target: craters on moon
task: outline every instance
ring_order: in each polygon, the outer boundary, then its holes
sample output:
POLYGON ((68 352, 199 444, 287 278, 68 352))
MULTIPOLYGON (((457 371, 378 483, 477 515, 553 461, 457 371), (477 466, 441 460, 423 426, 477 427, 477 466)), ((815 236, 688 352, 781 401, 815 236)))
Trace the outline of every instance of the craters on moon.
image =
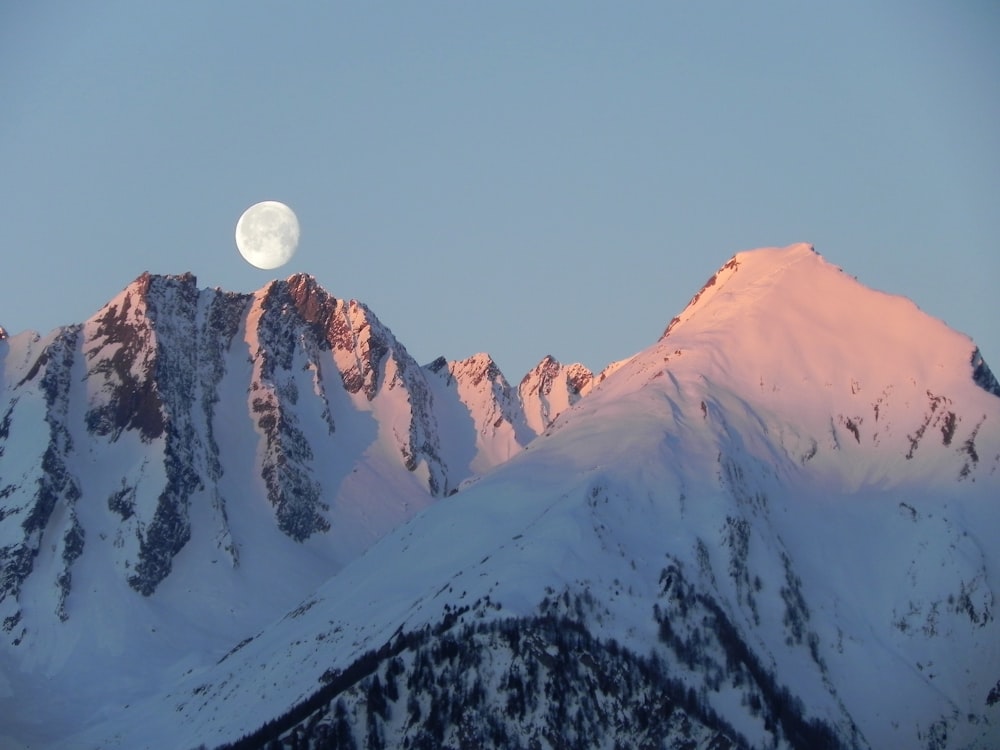
POLYGON ((255 267, 266 270, 276 268, 288 262, 296 252, 300 236, 299 222, 294 212, 285 204, 275 201, 263 201, 250 206, 240 217, 236 226, 235 236, 237 248, 245 260, 255 267))

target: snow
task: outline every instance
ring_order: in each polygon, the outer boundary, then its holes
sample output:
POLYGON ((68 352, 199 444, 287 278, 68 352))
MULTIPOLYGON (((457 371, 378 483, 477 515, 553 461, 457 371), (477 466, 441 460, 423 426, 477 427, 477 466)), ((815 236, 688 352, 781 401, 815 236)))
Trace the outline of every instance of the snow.
MULTIPOLYGON (((916 746, 935 721, 948 721, 949 747, 988 746, 1000 720, 983 702, 1000 675, 1000 630, 995 615, 1000 559, 990 532, 1000 527, 1000 400, 971 382, 972 343, 902 298, 867 289, 805 245, 741 253, 725 265, 658 343, 610 368, 589 394, 571 405, 562 364, 552 368, 560 385, 496 428, 499 381, 466 379, 461 373, 490 369, 484 354, 424 376, 434 402, 443 463, 455 471, 483 474, 453 496, 431 502, 422 474, 398 471, 414 408, 404 387, 379 391, 372 401, 343 387, 344 352, 325 352, 310 364, 301 352, 289 372, 299 387, 293 415, 317 457, 311 466, 328 502, 331 531, 297 543, 280 533, 259 482, 259 434, 247 409, 248 385, 256 379, 257 319, 253 306, 227 355, 213 422, 224 472, 218 486, 224 515, 205 489, 192 498, 192 539, 174 560, 174 571, 152 597, 141 597, 123 584, 130 540, 112 543, 122 527, 101 503, 123 480, 141 488, 162 486, 156 444, 125 434, 116 443, 98 444, 80 430, 82 413, 74 414, 75 470, 91 503, 77 504, 89 545, 73 569, 72 617, 64 624, 40 616, 54 607, 49 588, 59 548, 44 553, 24 597, 33 628, 29 648, 0 650, 0 713, 20 717, 8 730, 27 745, 57 748, 174 748, 231 741, 314 691, 327 668, 344 668, 366 650, 441 619, 443 611, 487 597, 501 606, 484 617, 527 617, 568 588, 594 596, 587 627, 644 655, 655 649, 680 674, 700 686, 703 674, 686 668, 657 638, 652 604, 663 604, 661 571, 675 564, 698 590, 710 593, 761 661, 805 704, 807 713, 844 728, 852 720, 871 747, 916 746), (337 426, 332 435, 319 415, 322 393, 337 426), (235 540, 237 559, 226 559, 220 539, 235 540), (80 691, 96 674, 108 675, 94 690, 80 691), (540 421, 547 407, 561 413, 555 421, 540 421), (803 621, 800 636, 788 622, 793 614, 803 621), (540 437, 521 443, 529 425, 540 437)), ((742 710, 739 690, 725 686, 708 694, 714 708, 756 742, 765 737, 761 721, 742 710)), ((7 440, 0 467, 35 465, 48 437, 41 433, 19 447, 7 440)), ((12 420, 38 423, 38 403, 24 394, 12 420)), ((391 359, 383 381, 403 376, 391 359)))

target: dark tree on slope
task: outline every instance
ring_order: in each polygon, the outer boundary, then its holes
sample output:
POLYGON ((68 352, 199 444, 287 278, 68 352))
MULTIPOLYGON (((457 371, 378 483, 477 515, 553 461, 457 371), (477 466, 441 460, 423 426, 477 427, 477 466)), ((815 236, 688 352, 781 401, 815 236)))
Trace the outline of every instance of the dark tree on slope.
MULTIPOLYGON (((594 638, 580 621, 552 615, 465 625, 456 632, 437 632, 431 628, 400 636, 342 672, 311 699, 232 747, 263 747, 267 736, 281 737, 283 750, 291 750, 294 737, 308 748, 405 748, 480 747, 528 748, 548 745, 557 748, 699 746, 736 749, 750 746, 708 703, 695 687, 670 674, 668 663, 658 657, 637 655, 617 643, 594 638)), ((724 648, 727 659, 748 688, 747 715, 761 715, 774 740, 793 748, 846 748, 831 727, 803 718, 801 703, 764 670, 717 607, 707 600, 688 605, 692 613, 705 618, 713 640, 724 648)))

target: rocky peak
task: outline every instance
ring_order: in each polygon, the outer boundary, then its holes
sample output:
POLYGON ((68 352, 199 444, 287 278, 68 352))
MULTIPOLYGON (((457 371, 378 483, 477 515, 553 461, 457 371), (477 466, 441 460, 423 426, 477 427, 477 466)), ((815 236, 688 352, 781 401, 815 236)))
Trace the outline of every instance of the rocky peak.
POLYGON ((328 334, 331 329, 341 303, 320 286, 313 276, 300 273, 290 276, 285 283, 290 299, 304 322, 312 328, 318 344, 325 348, 333 346, 328 334))
POLYGON ((561 386, 566 388, 568 393, 576 396, 585 395, 593 383, 594 377, 592 372, 586 367, 579 363, 563 365, 551 355, 546 355, 521 381, 519 389, 523 395, 533 395, 548 396, 557 387, 561 386))
POLYGON ((424 373, 394 336, 362 302, 335 298, 326 292, 311 275, 296 274, 283 281, 276 281, 257 294, 257 311, 250 314, 250 325, 256 327, 258 370, 254 381, 261 391, 254 396, 253 409, 260 417, 257 424, 269 437, 268 455, 274 460, 269 476, 279 478, 289 491, 281 490, 276 480, 268 494, 279 509, 295 498, 294 506, 308 506, 307 523, 299 524, 303 514, 294 512, 296 539, 327 527, 315 510, 322 507, 317 486, 308 479, 312 459, 302 433, 278 402, 289 396, 299 397, 292 365, 296 357, 303 357, 316 374, 312 387, 324 403, 323 414, 332 433, 334 427, 322 371, 329 366, 323 352, 330 352, 345 389, 351 395, 363 394, 368 403, 385 396, 377 411, 394 412, 409 425, 407 430, 392 430, 392 438, 407 470, 412 472, 424 465, 431 494, 436 496, 446 489, 447 481, 438 453, 438 441, 424 373), (290 453, 284 446, 300 446, 290 453), (303 505, 302 498, 311 499, 303 505))
POLYGON ((534 368, 521 379, 520 390, 532 393, 548 394, 551 389, 552 384, 562 367, 559 361, 547 353, 534 368))
POLYGON ((355 299, 345 300, 332 296, 310 275, 301 273, 290 276, 285 282, 275 281, 269 288, 270 295, 279 295, 282 303, 296 310, 300 320, 312 330, 316 343, 322 348, 350 354, 357 360, 345 373, 345 383, 354 394, 364 386, 367 397, 372 398, 378 387, 377 378, 373 378, 383 357, 390 351, 400 347, 391 332, 385 328, 367 306, 355 299))
POLYGON ((503 378, 501 371, 489 354, 479 353, 465 359, 451 363, 450 372, 454 378, 466 380, 473 386, 477 386, 485 380, 492 381, 503 378))
POLYGON ((578 363, 565 366, 550 355, 546 355, 521 381, 518 390, 528 424, 536 434, 540 434, 564 411, 589 392, 594 383, 593 373, 583 365, 578 363))

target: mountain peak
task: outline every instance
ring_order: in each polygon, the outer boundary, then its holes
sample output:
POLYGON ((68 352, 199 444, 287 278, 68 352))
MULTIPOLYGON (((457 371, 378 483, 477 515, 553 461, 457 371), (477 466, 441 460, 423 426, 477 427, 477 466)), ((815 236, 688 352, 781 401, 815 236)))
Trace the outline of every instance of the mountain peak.
POLYGON ((322 304, 334 298, 319 284, 314 276, 303 273, 297 273, 290 276, 283 282, 272 282, 276 283, 282 283, 286 286, 296 303, 304 308, 322 304))
POLYGON ((742 269, 741 277, 747 283, 776 275, 800 261, 819 261, 829 266, 811 244, 799 243, 782 248, 765 248, 740 252, 733 256, 712 275, 692 298, 682 312, 671 320, 661 338, 666 336, 681 322, 689 318, 700 309, 742 269))
POLYGON ((801 244, 783 248, 767 248, 736 254, 712 276, 679 316, 672 320, 660 341, 671 340, 670 349, 702 349, 731 371, 786 380, 795 377, 821 383, 833 377, 867 376, 869 380, 886 380, 903 369, 920 381, 919 375, 959 361, 968 362, 974 347, 970 339, 923 312, 908 298, 871 289, 828 262, 809 245, 801 244))
POLYGON ((546 355, 522 380, 518 388, 520 397, 525 406, 526 417, 529 425, 533 431, 540 434, 562 413, 590 391, 594 384, 594 375, 590 370, 580 363, 564 365, 551 355, 546 355))
MULTIPOLYGON (((658 343, 632 358, 583 408, 596 413, 610 401, 641 396, 643 390, 696 404, 694 418, 711 421, 713 399, 724 391, 776 431, 785 430, 781 448, 814 467, 822 465, 848 486, 862 486, 893 471, 922 472, 926 481, 937 483, 972 476, 981 453, 975 447, 979 425, 993 407, 984 401, 1000 389, 971 339, 919 309, 910 299, 869 288, 821 257, 808 244, 739 253, 724 264, 672 323, 658 343), (849 468, 835 457, 844 450, 857 453, 849 468), (824 454, 824 440, 833 451, 824 454), (793 433, 781 425, 795 424, 793 433), (919 451, 925 460, 912 461, 919 451)), ((994 463, 1000 469, 1000 453, 994 463)))
POLYGON ((482 380, 503 377, 493 358, 488 353, 477 353, 465 359, 452 363, 451 374, 455 377, 468 377, 474 385, 478 385, 482 380))

